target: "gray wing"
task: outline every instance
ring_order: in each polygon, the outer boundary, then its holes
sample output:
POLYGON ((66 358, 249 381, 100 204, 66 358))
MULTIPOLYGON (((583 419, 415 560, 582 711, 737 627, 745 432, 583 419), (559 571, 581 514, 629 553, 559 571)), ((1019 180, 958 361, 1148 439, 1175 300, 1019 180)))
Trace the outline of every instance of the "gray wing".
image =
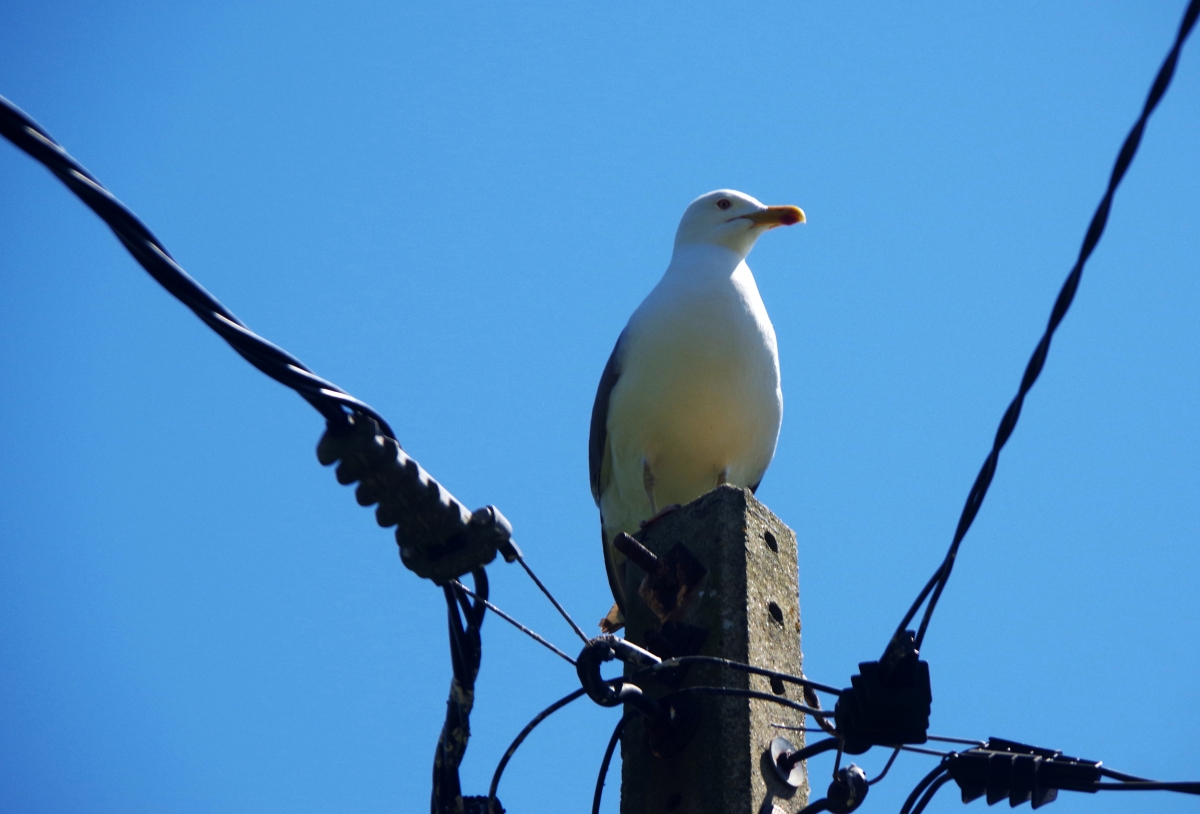
MULTIPOLYGON (((596 505, 600 506, 601 496, 605 486, 604 467, 607 450, 607 423, 611 393, 620 375, 620 358, 625 331, 617 339, 600 379, 592 411, 589 440, 589 469, 591 489, 596 505)), ((613 560, 613 553, 602 524, 601 531, 602 545, 607 576, 618 608, 624 613, 622 568, 613 560)))
POLYGON ((591 489, 596 505, 600 505, 601 494, 603 490, 602 473, 607 441, 607 422, 611 392, 620 375, 618 358, 624 336, 624 332, 619 336, 602 374, 594 402, 591 418, 589 444, 589 468, 591 489))

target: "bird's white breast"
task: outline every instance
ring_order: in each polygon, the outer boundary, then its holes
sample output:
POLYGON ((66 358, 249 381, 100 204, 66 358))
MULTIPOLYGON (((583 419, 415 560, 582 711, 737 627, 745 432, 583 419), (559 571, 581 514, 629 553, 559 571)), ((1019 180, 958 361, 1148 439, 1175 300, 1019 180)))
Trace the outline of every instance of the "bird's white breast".
POLYGON ((626 528, 647 516, 650 507, 643 488, 643 465, 648 464, 654 476, 656 507, 689 501, 717 485, 722 474, 727 482, 746 487, 758 482, 774 454, 781 421, 782 407, 776 338, 750 270, 735 253, 716 246, 698 246, 677 254, 665 276, 630 319, 622 340, 621 373, 610 397, 608 427, 612 481, 601 502, 606 528, 626 528), (630 520, 616 515, 641 515, 630 520))

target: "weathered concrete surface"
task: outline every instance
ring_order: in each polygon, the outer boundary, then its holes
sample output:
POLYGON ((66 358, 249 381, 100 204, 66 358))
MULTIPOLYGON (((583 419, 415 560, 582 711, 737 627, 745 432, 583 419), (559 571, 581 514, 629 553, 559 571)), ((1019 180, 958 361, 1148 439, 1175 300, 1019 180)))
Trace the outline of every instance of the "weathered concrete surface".
MULTIPOLYGON (((637 536, 645 546, 661 557, 677 543, 683 543, 709 571, 680 621, 707 631, 708 635, 699 652, 794 674, 801 673, 800 627, 796 535, 746 490, 722 485, 681 509, 669 513, 637 536)), ((779 780, 770 763, 769 743, 782 733, 798 747, 803 746, 803 732, 779 730, 770 723, 804 726, 804 714, 770 702, 750 699, 693 695, 700 712, 695 734, 679 754, 659 758, 651 752, 646 728, 639 717, 630 720, 622 740, 622 814, 765 814, 796 811, 807 803, 808 783, 796 790, 779 780)), ((659 620, 638 597, 637 589, 645 574, 630 562, 626 576, 627 638, 642 647, 660 626, 659 620)), ((698 666, 688 669, 679 686, 727 686, 773 693, 769 679, 717 667, 698 666)), ((803 704, 799 686, 776 684, 774 691, 803 704)), ((662 696, 670 688, 647 684, 649 694, 662 696)))

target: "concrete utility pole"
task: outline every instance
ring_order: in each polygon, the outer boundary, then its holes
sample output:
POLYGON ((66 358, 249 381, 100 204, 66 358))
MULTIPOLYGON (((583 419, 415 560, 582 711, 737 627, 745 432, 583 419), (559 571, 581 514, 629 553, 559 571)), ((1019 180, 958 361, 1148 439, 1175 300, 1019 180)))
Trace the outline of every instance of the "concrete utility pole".
MULTIPOLYGON (((800 626, 796 535, 747 490, 723 485, 657 521, 637 536, 660 560, 657 578, 630 561, 626 577, 627 640, 664 656, 711 655, 796 675, 801 673, 800 626)), ((621 814, 778 814, 797 811, 808 802, 808 778, 797 789, 780 780, 770 757, 771 740, 782 733, 800 749, 804 732, 781 730, 771 723, 803 727, 804 713, 765 700, 693 694, 681 697, 687 722, 675 729, 684 733, 672 743, 656 742, 641 716, 630 717, 622 738, 621 814)), ((726 686, 776 694, 804 704, 800 687, 711 665, 686 667, 676 686, 726 686)), ((672 688, 647 683, 647 693, 660 697, 672 688)))

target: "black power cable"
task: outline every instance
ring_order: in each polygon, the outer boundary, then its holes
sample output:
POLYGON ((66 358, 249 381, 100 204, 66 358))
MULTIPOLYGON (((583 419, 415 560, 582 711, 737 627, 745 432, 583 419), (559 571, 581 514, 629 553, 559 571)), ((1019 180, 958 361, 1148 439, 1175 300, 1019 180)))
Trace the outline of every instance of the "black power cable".
POLYGON ((39 125, 8 100, 0 96, 0 134, 45 166, 108 225, 135 260, 158 282, 257 369, 298 393, 326 418, 328 430, 318 449, 318 458, 326 465, 339 461, 338 478, 345 484, 363 480, 356 495, 362 505, 381 504, 376 516, 381 526, 401 525, 397 535, 403 561, 411 570, 440 584, 491 561, 499 549, 509 561, 519 555, 506 520, 492 507, 470 512, 402 450, 389 423, 370 406, 312 372, 295 357, 251 331, 235 315, 188 275, 145 225, 39 125))
MULTIPOLYGON (((11 102, 0 95, 0 134, 45 166, 106 223, 133 257, 150 275, 257 369, 298 393, 325 418, 329 429, 318 448, 318 458, 327 466, 339 461, 338 480, 345 484, 361 481, 356 496, 361 505, 381 504, 376 514, 380 526, 400 525, 396 536, 407 567, 443 586, 449 617, 453 677, 447 716, 435 757, 432 808, 434 812, 461 811, 464 804, 457 773, 469 736, 468 721, 481 651, 479 628, 488 606, 486 575, 481 566, 501 551, 507 560, 520 559, 523 569, 581 637, 578 626, 529 567, 511 538, 511 526, 493 506, 470 512, 402 450, 389 423, 367 404, 312 372, 298 359, 252 331, 184 270, 152 232, 44 129, 11 102), (471 572, 476 590, 469 591, 453 578, 471 572)), ((571 658, 501 612, 503 616, 571 662, 571 658)))
POLYGON ((967 751, 945 753, 937 766, 911 792, 900 810, 900 814, 920 814, 942 787, 952 780, 960 787, 964 804, 985 796, 989 806, 1007 798, 1012 808, 1027 802, 1035 809, 1054 801, 1060 790, 1088 793, 1117 790, 1132 791, 1161 790, 1200 795, 1200 782, 1160 782, 1122 773, 1102 766, 1099 762, 1064 756, 1061 751, 1038 747, 998 738, 992 738, 967 751), (1102 777, 1112 778, 1120 782, 1103 782, 1102 777))
POLYGON ((584 689, 580 688, 558 700, 543 710, 526 725, 510 745, 502 757, 493 775, 488 794, 488 814, 500 814, 501 810, 498 805, 496 795, 502 775, 507 765, 519 747, 533 730, 544 720, 555 712, 586 694, 584 689))
POLYGON ((631 675, 629 679, 633 680, 676 669, 682 666, 699 665, 712 665, 775 679, 838 696, 842 694, 842 690, 795 675, 712 656, 683 656, 668 659, 648 667, 641 668, 631 675))
POLYGON ((778 695, 746 689, 714 686, 690 686, 677 689, 666 695, 663 699, 669 699, 675 696, 694 694, 744 698, 769 702, 799 711, 815 717, 832 717, 835 713, 830 710, 822 710, 807 706, 778 695))
POLYGON ((1200 15, 1200 0, 1191 0, 1185 12, 1173 44, 1155 78, 1140 115, 1127 136, 1118 155, 1105 192, 1091 220, 1075 264, 1060 290, 1044 333, 1028 363, 1017 393, 1002 417, 991 449, 969 492, 948 551, 943 561, 918 596, 896 629, 897 637, 904 632, 928 596, 929 600, 915 639, 916 648, 920 648, 931 617, 952 570, 959 547, 979 511, 995 472, 1000 452, 1009 439, 1017 423, 1024 400, 1043 368, 1053 336, 1069 309, 1079 284, 1084 266, 1102 236, 1116 190, 1133 160, 1148 120, 1168 89, 1183 45, 1200 15))
POLYGON ((593 799, 591 814, 599 814, 603 791, 610 764, 617 745, 624 730, 625 724, 628 719, 628 715, 623 715, 616 724, 606 748, 598 774, 593 799))
POLYGON ((940 789, 952 779, 949 775, 942 775, 935 780, 928 788, 915 807, 912 808, 911 814, 921 814, 940 789))
POLYGON ((245 359, 268 376, 294 390, 335 426, 346 423, 346 409, 374 418, 388 435, 394 435, 386 421, 369 406, 332 383, 316 375, 296 358, 253 332, 181 268, 162 244, 145 225, 39 125, 8 100, 0 96, 0 134, 45 166, 105 222, 138 263, 162 286, 191 310, 245 359))
MULTIPOLYGON (((49 169, 111 228, 117 237, 144 269, 255 367, 295 391, 323 415, 334 434, 351 429, 357 416, 371 419, 383 435, 394 443, 394 432, 378 412, 335 385, 317 376, 296 358, 256 334, 191 278, 143 223, 61 147, 44 129, 4 98, 0 96, 0 133, 49 169)), ((1160 68, 1141 113, 1122 146, 1103 197, 1091 221, 1076 262, 1059 293, 1045 331, 1029 361, 1017 393, 1002 418, 991 449, 969 493, 948 552, 896 630, 899 637, 928 598, 914 644, 919 648, 953 567, 958 548, 977 515, 995 473, 999 455, 1015 428, 1026 396, 1041 373, 1054 334, 1072 303, 1085 265, 1102 236, 1116 191, 1137 152, 1147 121, 1168 89, 1183 45, 1200 15, 1200 0, 1190 0, 1172 48, 1160 68)), ((467 724, 481 652, 479 630, 485 610, 490 606, 485 571, 471 567, 476 591, 442 579, 448 609, 454 674, 451 697, 435 763, 432 809, 437 812, 464 810, 457 772, 469 736, 467 724)), ((1090 790, 1169 790, 1200 795, 1200 783, 1151 781, 1104 769, 1101 773, 1120 782, 1096 782, 1090 790)), ((911 793, 902 810, 903 814, 920 814, 952 774, 953 752, 911 793)), ((581 688, 545 709, 520 733, 498 765, 486 801, 489 812, 499 812, 496 791, 504 767, 527 735, 546 717, 585 693, 581 688)), ((833 714, 761 692, 723 687, 687 687, 671 694, 701 693, 761 699, 801 710, 822 719, 833 714)), ((423 490, 436 496, 463 515, 456 502, 410 459, 400 455, 399 468, 411 471, 423 490)), ((704 660, 837 694, 838 690, 803 679, 725 660, 704 660)), ((507 546, 506 559, 517 559, 585 644, 589 640, 529 568, 514 545, 507 546)), ((597 784, 593 808, 598 807, 605 776, 626 718, 622 717, 609 740, 597 784)), ((703 658, 673 660, 647 669, 652 672, 703 658)), ((373 486, 358 496, 365 506, 375 502, 373 486)), ((343 463, 345 483, 361 479, 343 463)), ((901 748, 921 752, 913 747, 896 747, 884 770, 885 775, 901 748)), ((549 644, 506 615, 500 614, 543 643, 549 644)), ((380 525, 389 516, 384 505, 380 525)), ((468 798, 473 806, 485 798, 468 798)), ((383 445, 394 458, 397 450, 383 445)), ((496 534, 505 543, 507 534, 496 534)))
POLYGON ((431 801, 431 814, 455 814, 462 811, 464 803, 459 778, 459 770, 470 736, 469 717, 473 707, 475 681, 480 668, 482 653, 480 630, 487 607, 488 581, 484 569, 478 568, 472 574, 475 590, 471 594, 476 600, 473 604, 458 584, 444 586, 443 590, 447 606, 451 656, 453 671, 444 726, 438 740, 434 761, 431 801))

